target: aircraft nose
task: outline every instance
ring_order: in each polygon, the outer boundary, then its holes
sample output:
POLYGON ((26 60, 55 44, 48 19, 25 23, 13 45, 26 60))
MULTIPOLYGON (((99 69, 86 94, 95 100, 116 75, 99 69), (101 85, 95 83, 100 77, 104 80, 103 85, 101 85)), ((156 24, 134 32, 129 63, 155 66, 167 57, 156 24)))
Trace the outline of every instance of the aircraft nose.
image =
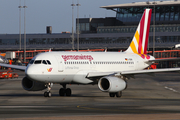
POLYGON ((33 66, 28 66, 25 71, 26 76, 31 79, 33 79, 35 74, 35 72, 33 66))

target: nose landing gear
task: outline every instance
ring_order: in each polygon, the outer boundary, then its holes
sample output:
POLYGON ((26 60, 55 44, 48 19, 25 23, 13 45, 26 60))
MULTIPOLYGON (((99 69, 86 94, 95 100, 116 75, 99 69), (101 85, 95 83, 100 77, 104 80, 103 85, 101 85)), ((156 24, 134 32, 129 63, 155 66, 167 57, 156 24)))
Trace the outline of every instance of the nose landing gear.
POLYGON ((45 92, 44 93, 44 97, 51 97, 51 92, 49 91, 50 92, 47 91, 45 92))
POLYGON ((59 96, 71 96, 71 92, 72 93, 70 88, 66 88, 66 84, 60 84, 64 87, 60 89, 59 92, 59 96))
POLYGON ((51 91, 50 93, 51 88, 53 85, 53 83, 48 83, 47 85, 46 83, 47 90, 48 91, 44 92, 44 97, 51 97, 51 91))

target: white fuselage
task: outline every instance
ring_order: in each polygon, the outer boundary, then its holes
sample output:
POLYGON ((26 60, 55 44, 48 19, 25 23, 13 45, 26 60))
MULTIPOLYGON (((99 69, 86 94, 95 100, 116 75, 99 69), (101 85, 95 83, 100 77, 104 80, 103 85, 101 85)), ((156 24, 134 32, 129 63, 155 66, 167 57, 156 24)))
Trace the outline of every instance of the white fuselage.
MULTIPOLYGON (((28 65, 25 72, 26 72, 26 76, 32 80, 44 82, 49 83, 49 82, 58 83, 72 83, 85 84, 89 84, 94 82, 86 78, 87 74, 90 72, 107 72, 124 71, 137 70, 141 70, 151 65, 146 63, 147 59, 144 59, 137 54, 128 53, 122 52, 46 52, 48 53, 43 53, 36 56, 31 60, 33 60, 33 64, 28 64, 28 65), (49 60, 50 64, 47 63, 47 60, 49 60), (42 62, 46 60, 46 64, 42 62)), ((150 59, 154 59, 154 57, 150 56, 150 59)))

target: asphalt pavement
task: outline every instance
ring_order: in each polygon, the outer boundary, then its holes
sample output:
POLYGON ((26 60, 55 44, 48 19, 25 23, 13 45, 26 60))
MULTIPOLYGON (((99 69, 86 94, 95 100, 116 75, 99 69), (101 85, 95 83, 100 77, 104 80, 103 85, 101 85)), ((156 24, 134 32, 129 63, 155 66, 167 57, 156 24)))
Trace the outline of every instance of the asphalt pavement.
POLYGON ((51 91, 53 96, 49 98, 43 96, 44 91, 36 91, 38 92, 28 91, 24 90, 21 85, 21 81, 24 76, 24 72, 15 70, 15 72, 20 75, 18 79, 0 79, 0 119, 37 119, 57 119, 70 120, 72 119, 76 120, 87 119, 85 120, 94 119, 101 119, 105 120, 112 119, 119 119, 119 118, 128 120, 133 119, 152 119, 180 119, 180 74, 176 73, 159 73, 155 76, 141 75, 136 76, 136 79, 132 79, 128 80, 128 85, 127 89, 123 91, 123 94, 121 98, 110 98, 108 94, 100 91, 97 85, 68 85, 66 86, 72 89, 72 96, 68 97, 60 97, 58 94, 61 87, 59 84, 54 84, 54 85, 51 91))

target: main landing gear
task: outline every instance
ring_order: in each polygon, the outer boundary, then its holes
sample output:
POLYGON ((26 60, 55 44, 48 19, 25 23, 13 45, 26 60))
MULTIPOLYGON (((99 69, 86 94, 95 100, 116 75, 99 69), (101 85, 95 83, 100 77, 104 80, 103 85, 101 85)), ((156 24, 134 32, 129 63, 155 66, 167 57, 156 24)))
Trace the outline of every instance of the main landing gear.
POLYGON ((60 84, 64 87, 60 89, 59 92, 59 96, 71 96, 71 89, 70 88, 66 88, 66 84, 60 84))
POLYGON ((51 97, 51 91, 50 93, 51 88, 53 85, 53 83, 48 83, 47 85, 46 83, 47 90, 48 91, 44 92, 44 97, 51 97))
MULTIPOLYGON (((60 84, 64 87, 60 89, 59 92, 59 96, 71 96, 71 92, 72 93, 70 88, 66 88, 66 84, 60 84)), ((51 97, 51 91, 50 93, 51 88, 53 85, 53 83, 48 83, 46 84, 47 90, 48 91, 44 92, 44 97, 51 97)))
POLYGON ((110 98, 111 97, 116 97, 114 96, 118 97, 121 97, 122 95, 122 91, 118 91, 120 92, 113 93, 109 93, 110 98))

